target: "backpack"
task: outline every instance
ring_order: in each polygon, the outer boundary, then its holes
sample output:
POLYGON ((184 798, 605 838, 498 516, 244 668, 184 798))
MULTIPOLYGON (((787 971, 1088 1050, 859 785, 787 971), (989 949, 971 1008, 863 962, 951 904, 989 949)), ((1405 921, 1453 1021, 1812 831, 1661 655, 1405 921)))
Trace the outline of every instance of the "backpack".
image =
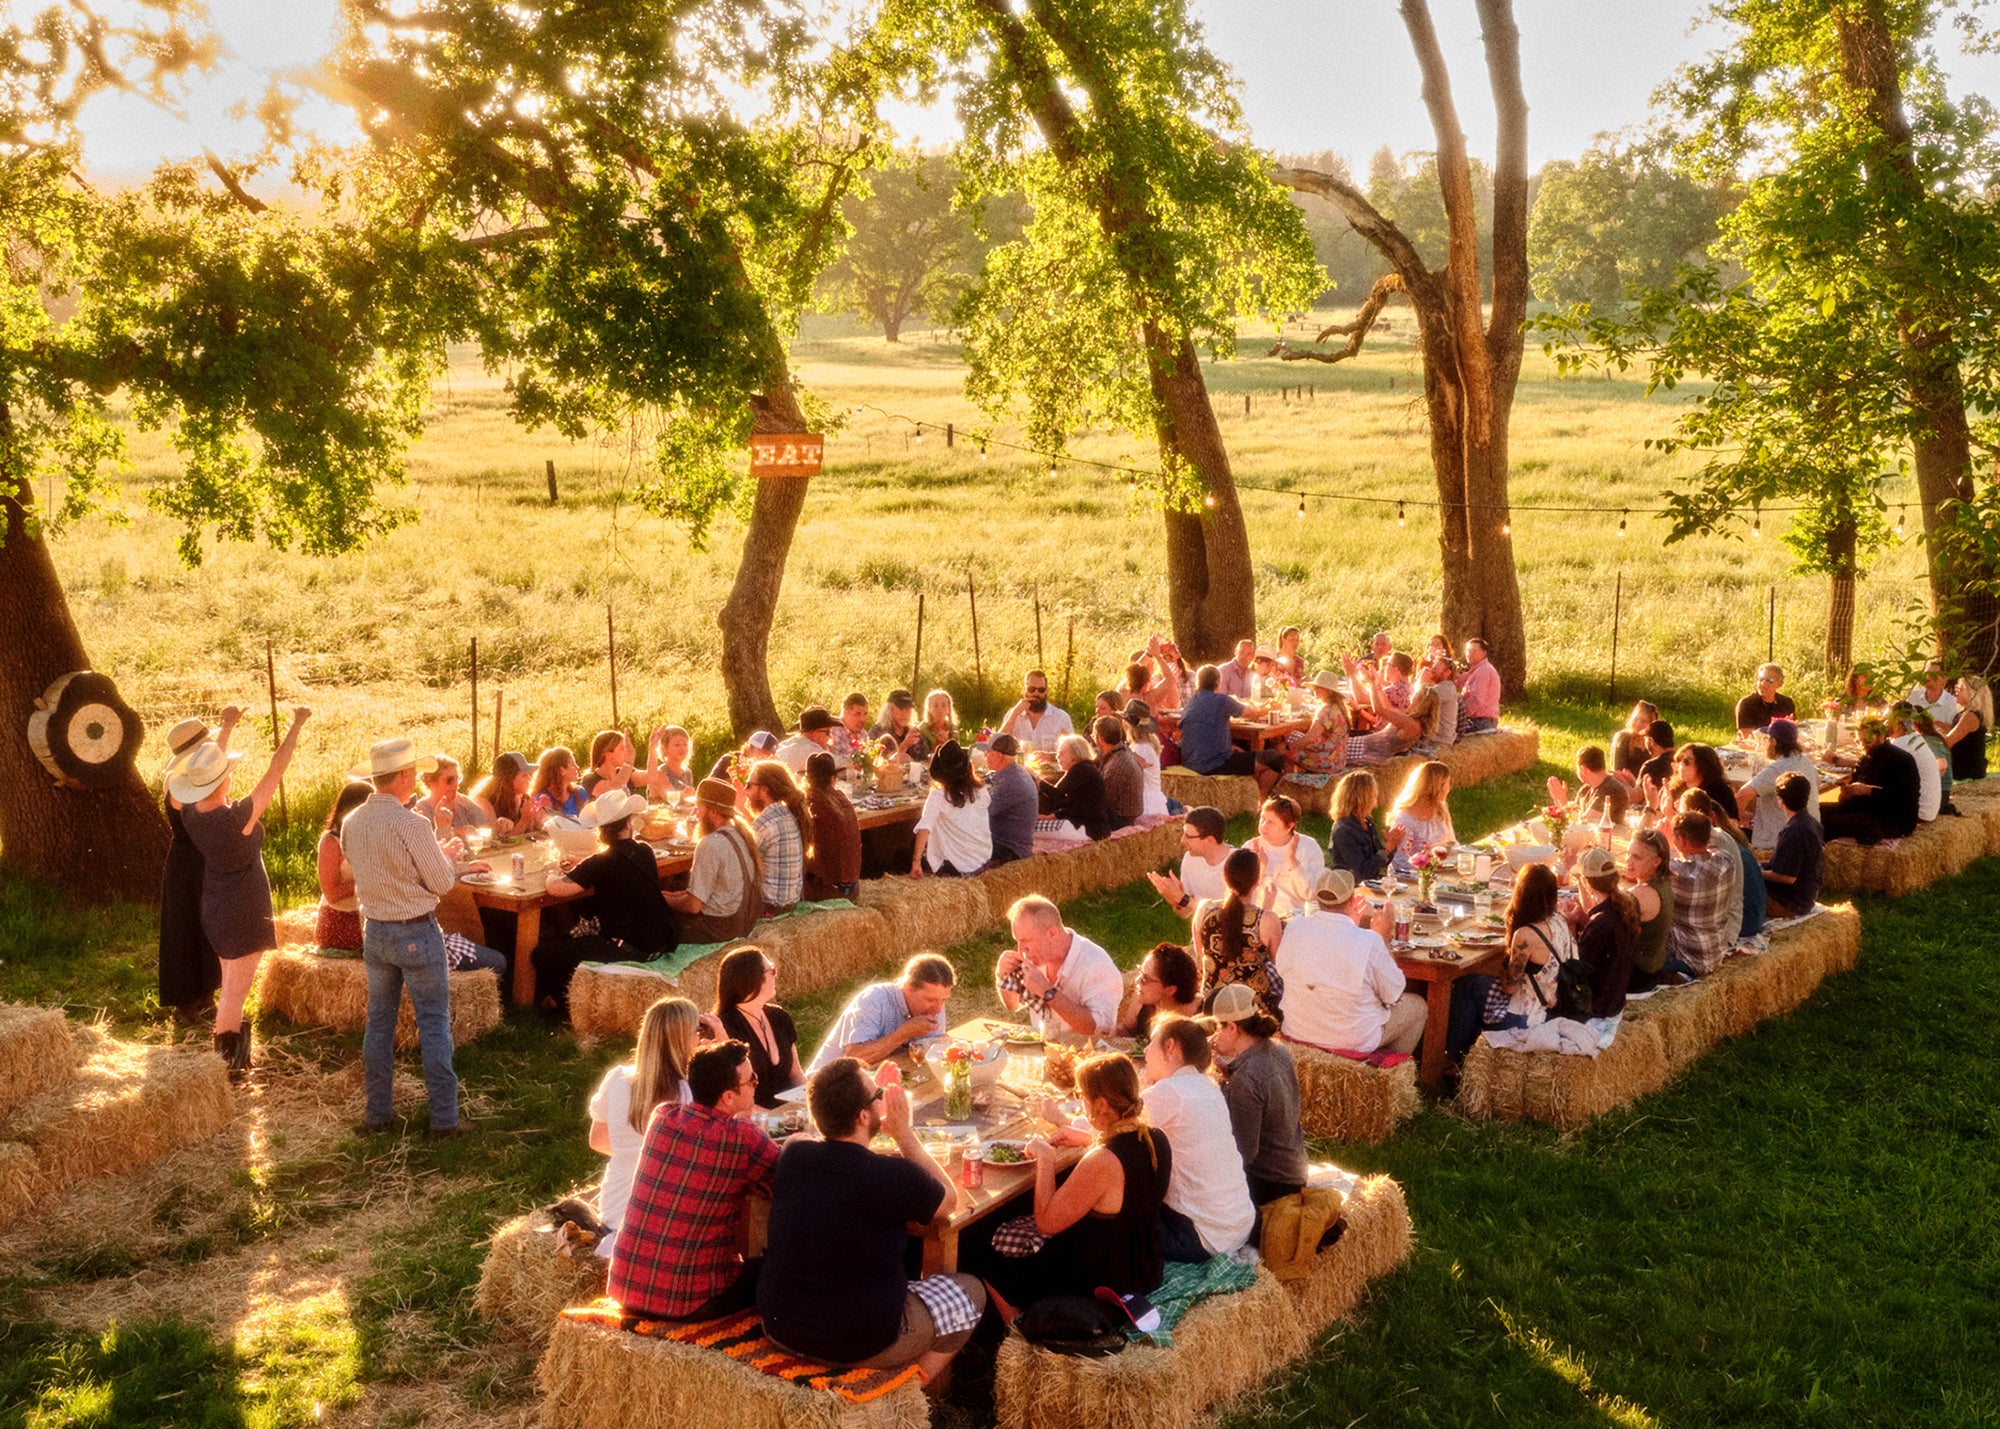
POLYGON ((1018 1316, 1012 1328, 1030 1342, 1051 1352, 1095 1358, 1123 1352, 1129 1342, 1124 1330, 1131 1323, 1129 1315, 1094 1296, 1057 1295, 1038 1299, 1018 1316))
POLYGON ((1581 1022, 1588 1021, 1594 1014, 1594 990, 1591 970, 1578 955, 1563 959, 1539 930, 1531 925, 1529 930, 1542 940, 1557 962, 1556 992, 1553 1001, 1542 996, 1539 983, 1530 971, 1528 975, 1530 985, 1536 989, 1537 997, 1554 1016, 1581 1022))

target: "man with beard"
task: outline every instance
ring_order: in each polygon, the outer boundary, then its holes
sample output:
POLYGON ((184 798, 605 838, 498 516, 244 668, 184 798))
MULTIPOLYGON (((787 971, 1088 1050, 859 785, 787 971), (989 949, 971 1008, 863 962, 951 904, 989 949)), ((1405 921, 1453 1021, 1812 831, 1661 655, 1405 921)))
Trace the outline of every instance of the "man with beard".
POLYGON ((1045 752, 1053 752, 1061 736, 1075 733, 1071 717, 1064 709, 1050 705, 1048 676, 1042 670, 1029 670, 1024 678, 1024 695, 1002 718, 1001 731, 1011 735, 1021 744, 1045 752))

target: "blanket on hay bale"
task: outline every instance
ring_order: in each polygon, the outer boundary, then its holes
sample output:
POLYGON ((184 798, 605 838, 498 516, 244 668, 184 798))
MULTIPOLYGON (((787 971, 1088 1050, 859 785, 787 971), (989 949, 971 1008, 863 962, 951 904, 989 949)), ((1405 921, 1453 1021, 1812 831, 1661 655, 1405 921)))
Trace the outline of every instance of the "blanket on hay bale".
POLYGON ((1201 1301, 1175 1327, 1171 1349, 1137 1343, 1118 1354, 1098 1359, 1051 1353, 1010 1332, 1000 1349, 995 1370, 996 1419, 1002 1429, 1066 1429, 1183 1429, 1204 1422, 1212 1408, 1255 1388, 1306 1352, 1311 1342, 1288 1290, 1261 1265, 1250 1289, 1201 1301))
POLYGON ((1299 1043, 1285 1042, 1295 1066, 1299 1088, 1302 1127, 1309 1138, 1331 1138, 1350 1143, 1372 1144, 1388 1139, 1402 1123, 1414 1117, 1420 1106, 1415 1059, 1405 1059, 1395 1067, 1378 1067, 1299 1043))
MULTIPOLYGON (((302 1027, 324 1027, 343 1032, 361 1031, 366 1027, 368 995, 366 967, 359 956, 326 956, 308 948, 287 947, 265 955, 258 976, 260 1007, 302 1027)), ((499 980, 491 971, 477 969, 449 973, 450 1023, 453 1045, 464 1045, 498 1028, 502 1018, 499 980)), ((415 1048, 419 1041, 413 1010, 406 991, 400 1003, 394 1041, 399 1049, 415 1048)))
POLYGON ((1339 1240, 1316 1256, 1311 1274, 1287 1287, 1306 1336, 1316 1338, 1335 1322, 1349 1318, 1363 1300, 1370 1283, 1396 1270, 1411 1255, 1412 1227, 1404 1194, 1399 1184, 1385 1174, 1355 1178, 1348 1187, 1341 1218, 1347 1226, 1339 1240))
POLYGON ((491 1238, 473 1303, 478 1314, 519 1336, 537 1342, 546 1340, 561 1310, 594 1301, 604 1293, 610 1264, 590 1247, 576 1246, 566 1255, 545 1207, 505 1223, 491 1238))
POLYGON ((225 1064, 208 1047, 143 1044, 121 1041, 91 1026, 72 1030, 80 1063, 72 1076, 24 1101, 0 1122, 0 1225, 11 1221, 36 1204, 81 1180, 124 1172, 218 1133, 231 1121, 235 1110, 225 1064))
POLYGON ((858 1403, 835 1391, 763 1371, 724 1348, 631 1332, 590 1318, 582 1311, 558 1316, 537 1373, 544 1393, 544 1423, 555 1429, 685 1429, 689 1426, 727 1424, 732 1429, 921 1429, 929 1423, 929 1405, 913 1367, 886 1377, 876 1372, 855 1372, 879 1381, 872 1397, 858 1403))
POLYGON ((1957 874, 1988 853, 1991 837, 1983 803, 1981 817, 1943 815, 1892 845, 1867 847, 1845 842, 1830 842, 1825 845, 1824 889, 1833 892, 1875 891, 1898 897, 1957 874))
POLYGON ((79 1057, 65 1015, 58 1009, 0 1003, 0 1116, 5 1114, 37 1094, 70 1079, 79 1057))
POLYGON ((1799 1007, 1826 977, 1853 967, 1859 955, 1860 918, 1852 906, 1833 907, 1773 933, 1768 952, 1732 957, 1711 977, 1629 1004, 1611 1044, 1595 1057, 1498 1049, 1482 1037, 1466 1056, 1458 1097, 1459 1110, 1475 1119, 1540 1121, 1568 1131, 1662 1087, 1723 1040, 1747 1034, 1761 1022, 1799 1007))

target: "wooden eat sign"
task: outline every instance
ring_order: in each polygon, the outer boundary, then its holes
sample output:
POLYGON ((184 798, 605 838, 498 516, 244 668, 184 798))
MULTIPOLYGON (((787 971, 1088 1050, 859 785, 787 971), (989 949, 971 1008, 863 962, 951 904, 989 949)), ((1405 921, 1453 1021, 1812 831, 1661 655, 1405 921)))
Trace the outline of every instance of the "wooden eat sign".
POLYGON ((810 477, 820 473, 823 456, 823 437, 815 434, 772 434, 752 436, 750 443, 751 473, 756 478, 810 477))

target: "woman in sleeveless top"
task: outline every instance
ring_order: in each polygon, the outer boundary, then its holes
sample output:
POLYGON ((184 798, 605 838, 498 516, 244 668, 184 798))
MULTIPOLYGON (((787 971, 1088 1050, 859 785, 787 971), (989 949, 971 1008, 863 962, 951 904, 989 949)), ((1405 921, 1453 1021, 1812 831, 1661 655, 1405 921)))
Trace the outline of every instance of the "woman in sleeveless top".
POLYGON ((1505 918, 1507 958, 1502 979, 1472 973, 1453 982, 1446 1050, 1451 1058, 1462 1059, 1483 1030, 1517 1029, 1539 1025, 1551 1014, 1559 965, 1577 954, 1573 934, 1558 910, 1558 884, 1553 870, 1545 864, 1526 866, 1517 878, 1505 918))
POLYGON ((1987 741, 1992 722, 1992 696, 1986 682, 1978 676, 1960 677, 1953 690, 1960 706, 1960 712, 1948 730, 1943 731, 1942 737, 1950 752, 1950 773, 1955 782, 1985 778, 1987 771, 1987 741))
POLYGON ((797 1031, 787 1011, 771 1002, 776 990, 777 965, 759 947, 747 946, 729 952, 718 968, 714 1015, 725 1037, 743 1042, 749 1050, 749 1060, 757 1078, 756 1103, 767 1108, 779 1106, 778 1094, 802 1083, 804 1076, 797 1050, 797 1031))
POLYGON ((352 781, 344 785, 329 813, 316 849, 317 873, 321 896, 316 915, 314 942, 322 949, 359 952, 362 947, 362 929, 353 871, 346 858, 340 840, 340 830, 348 814, 364 802, 372 791, 370 784, 352 781))
POLYGON ((1629 991, 1643 991, 1655 985, 1667 957, 1667 941, 1674 915, 1674 901, 1665 838, 1657 829, 1644 829, 1634 835, 1622 869, 1624 885, 1637 904, 1641 919, 1634 952, 1634 971, 1629 991))
POLYGON ((1053 1294, 1091 1295, 1102 1285, 1121 1295, 1153 1293, 1163 1281, 1165 1260, 1158 1217, 1173 1165, 1167 1138, 1146 1123, 1134 1064, 1121 1054, 1107 1053, 1084 1059, 1076 1068, 1076 1079, 1094 1135, 1066 1127, 1056 1137, 1065 1145, 1095 1144, 1059 1186, 1052 1145, 1039 1139, 1029 1144, 1037 1159, 1031 1226, 1001 1226, 993 1250, 977 1256, 979 1272, 999 1294, 1001 1316, 1010 1321, 1019 1309, 1053 1294), (1041 1248, 1025 1256, 1003 1253, 1011 1229, 1045 1237, 1041 1248))
MULTIPOLYGON (((163 807, 171 834, 163 879, 157 968, 160 1006, 176 1009, 184 1021, 197 1021, 207 1015, 221 982, 220 962, 202 925, 201 912, 205 861, 186 831, 178 801, 163 793, 163 807)), ((210 738, 224 750, 242 711, 234 705, 223 710, 217 729, 212 732, 200 719, 181 720, 169 733, 170 760, 162 772, 162 785, 169 781, 195 749, 210 738)))
POLYGON ((1192 920, 1193 951, 1201 971, 1200 996, 1205 1007, 1221 986, 1240 982, 1250 987, 1263 1014, 1280 1019, 1283 984, 1273 961, 1283 930, 1277 917, 1249 900, 1263 868, 1257 853, 1240 848, 1224 859, 1223 876, 1228 893, 1222 900, 1207 900, 1197 908, 1192 920))

